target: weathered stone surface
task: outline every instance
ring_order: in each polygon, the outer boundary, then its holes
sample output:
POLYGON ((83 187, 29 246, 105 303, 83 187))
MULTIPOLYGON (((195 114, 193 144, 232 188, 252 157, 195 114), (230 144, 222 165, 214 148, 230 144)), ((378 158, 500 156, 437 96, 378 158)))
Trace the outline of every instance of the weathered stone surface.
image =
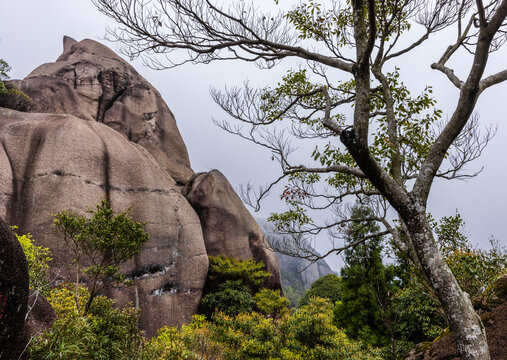
POLYGON ((267 242, 261 229, 255 220, 244 206, 225 176, 219 170, 213 170, 207 173, 195 174, 183 189, 183 193, 198 214, 202 225, 207 254, 213 256, 226 255, 242 259, 254 258, 255 260, 265 262, 267 270, 273 275, 267 281, 266 285, 273 288, 281 288, 280 271, 275 254, 267 242))
POLYGON ((193 173, 191 169, 187 151, 175 122, 173 115, 156 89, 141 76, 126 62, 107 47, 95 41, 87 39, 78 42, 66 36, 64 42, 64 53, 53 63, 42 64, 24 79, 10 82, 20 90, 30 96, 31 100, 28 110, 34 112, 69 114, 87 120, 93 120, 106 124, 124 135, 131 141, 137 143, 147 149, 167 172, 179 183, 185 183, 193 173))
POLYGON ((11 230, 0 217, 0 360, 7 360, 16 359, 23 345, 21 334, 24 326, 25 315, 27 307, 29 283, 27 262, 20 244, 11 230))
POLYGON ((135 281, 129 288, 110 288, 106 294, 116 299, 120 306, 129 302, 141 308, 140 324, 150 337, 163 325, 179 325, 188 321, 197 310, 207 274, 207 255, 226 255, 263 261, 272 275, 266 286, 280 288, 280 275, 276 257, 266 244, 262 232, 223 175, 216 171, 194 177, 185 147, 172 114, 158 92, 127 63, 106 47, 92 40, 78 41, 65 37, 63 54, 55 62, 41 65, 24 79, 10 81, 7 86, 17 88, 31 97, 27 98, 18 92, 9 97, 0 97, 0 214, 8 223, 18 225, 22 233, 31 232, 38 244, 49 247, 53 254, 52 270, 62 279, 75 280, 70 256, 63 243, 53 232, 51 215, 64 209, 83 214, 103 197, 108 197, 116 210, 133 209, 133 218, 145 222, 151 240, 134 259, 122 268, 123 272, 135 281), (181 192, 182 185, 189 183, 187 190, 199 217, 181 192), (25 113, 2 108, 2 104, 25 113), (207 232, 205 246, 202 230, 207 232))
POLYGON ((134 220, 146 222, 145 230, 150 234, 151 239, 137 256, 121 269, 135 280, 133 286, 109 292, 121 305, 131 302, 141 307, 140 325, 151 337, 162 325, 178 325, 190 319, 197 309, 206 277, 208 263, 199 218, 183 196, 173 180, 146 149, 129 141, 115 130, 98 122, 85 120, 69 115, 26 113, 0 108, 0 215, 8 222, 19 226, 21 233, 31 232, 37 243, 50 248, 54 259, 52 263, 53 270, 62 278, 73 279, 70 254, 65 248, 62 241, 53 232, 51 215, 66 208, 81 214, 99 202, 102 197, 107 196, 115 209, 122 210, 132 207, 134 220))

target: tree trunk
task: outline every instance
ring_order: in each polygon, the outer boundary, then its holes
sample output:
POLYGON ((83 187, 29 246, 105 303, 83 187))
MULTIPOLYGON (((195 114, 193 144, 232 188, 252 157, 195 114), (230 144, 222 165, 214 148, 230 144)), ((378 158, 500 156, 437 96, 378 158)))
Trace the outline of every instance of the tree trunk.
POLYGON ((468 294, 463 292, 442 256, 436 244, 426 216, 426 208, 415 205, 409 211, 400 213, 409 230, 416 253, 423 270, 443 309, 452 333, 455 337, 458 352, 463 360, 490 360, 485 330, 481 320, 474 310, 468 294))

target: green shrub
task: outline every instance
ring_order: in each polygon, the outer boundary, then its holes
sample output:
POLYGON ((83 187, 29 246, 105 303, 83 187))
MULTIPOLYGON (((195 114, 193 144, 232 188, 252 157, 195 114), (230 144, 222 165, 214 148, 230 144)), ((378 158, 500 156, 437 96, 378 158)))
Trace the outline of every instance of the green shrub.
POLYGON ((222 359, 223 350, 223 346, 219 343, 211 339, 210 335, 209 324, 203 315, 195 315, 191 323, 187 325, 183 325, 180 329, 173 327, 164 327, 159 330, 158 336, 152 339, 147 343, 146 348, 150 359, 171 360, 181 360, 222 359))
POLYGON ((299 306, 307 305, 311 297, 318 297, 322 298, 329 299, 333 304, 341 299, 341 278, 334 274, 329 274, 312 283, 311 287, 306 292, 300 301, 299 306))
POLYGON ((272 317, 277 318, 284 314, 288 312, 288 306, 290 305, 290 301, 286 298, 280 295, 280 290, 273 290, 264 288, 254 295, 254 299, 257 310, 268 317, 272 317))
POLYGON ((216 311, 220 311, 229 315, 236 315, 242 312, 252 311, 254 303, 254 301, 247 287, 243 284, 241 280, 233 281, 228 279, 225 283, 220 285, 218 291, 210 293, 203 297, 201 303, 204 313, 209 315, 216 311))
POLYGON ((127 307, 120 309, 114 306, 114 300, 99 296, 95 300, 91 306, 87 315, 76 307, 74 297, 78 292, 80 301, 85 302, 89 295, 85 287, 79 287, 76 293, 73 284, 66 284, 50 292, 49 300, 56 312, 57 318, 50 330, 43 333, 32 340, 29 348, 31 359, 35 360, 70 359, 76 360, 139 359, 144 355, 144 338, 137 326, 139 313, 132 307, 127 307))
POLYGON ((108 200, 104 199, 93 210, 89 210, 90 217, 81 216, 65 210, 54 215, 54 221, 55 233, 61 235, 76 264, 76 283, 79 284, 79 278, 81 270, 87 275, 90 281, 90 294, 84 309, 86 313, 89 309, 93 300, 108 282, 122 284, 126 283, 123 275, 119 272, 120 266, 139 252, 142 245, 149 241, 149 236, 143 229, 144 224, 133 220, 131 214, 131 209, 115 214, 108 200), (84 269, 83 264, 87 265, 84 269))
POLYGON ((222 283, 228 280, 241 280, 243 284, 251 289, 255 289, 270 276, 270 273, 264 270, 265 265, 252 259, 241 260, 231 257, 221 255, 216 257, 212 256, 209 257, 209 271, 208 278, 213 283, 222 283))
POLYGON ((21 245, 28 263, 29 275, 29 283, 30 289, 37 291, 46 296, 49 295, 50 287, 51 283, 50 278, 50 273, 49 264, 52 260, 49 248, 40 246, 36 246, 32 237, 30 234, 18 235, 16 232, 17 227, 13 225, 13 229, 17 238, 21 245))

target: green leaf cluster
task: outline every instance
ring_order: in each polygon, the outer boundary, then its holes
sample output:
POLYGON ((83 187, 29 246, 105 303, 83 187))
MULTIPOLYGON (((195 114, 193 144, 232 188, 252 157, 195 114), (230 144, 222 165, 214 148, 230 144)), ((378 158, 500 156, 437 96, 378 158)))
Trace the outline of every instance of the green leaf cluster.
MULTIPOLYGON (((396 115, 396 125, 402 163, 404 174, 412 174, 420 168, 435 138, 433 127, 442 115, 442 111, 436 107, 436 101, 432 96, 433 91, 430 86, 426 87, 421 94, 413 97, 408 89, 399 79, 399 68, 392 73, 388 73, 387 77, 394 104, 394 111, 396 115)), ((378 127, 371 148, 372 153, 388 170, 392 165, 389 160, 396 150, 389 139, 387 116, 379 116, 376 123, 378 127)), ((380 113, 385 112, 386 106, 383 95, 380 89, 376 89, 372 94, 371 111, 380 113)))
POLYGON ((306 292, 300 301, 299 306, 307 305, 312 297, 317 297, 327 299, 333 304, 334 304, 341 299, 341 278, 334 274, 329 274, 324 276, 312 283, 311 287, 306 292))
POLYGON ((224 283, 219 285, 219 289, 204 296, 201 301, 201 306, 205 314, 212 314, 213 312, 220 311, 228 315, 236 315, 242 312, 247 312, 252 310, 255 303, 249 290, 243 283, 241 280, 228 280, 224 283))
POLYGON ((288 308, 290 304, 290 300, 285 297, 281 296, 279 288, 275 290, 264 288, 257 292, 254 296, 255 306, 258 311, 268 317, 278 318, 284 314, 288 312, 288 308))
POLYGON ((9 79, 8 73, 11 69, 11 68, 5 60, 1 59, 0 60, 0 95, 4 94, 8 92, 8 90, 5 86, 4 81, 5 80, 9 79))
POLYGON ((230 315, 236 315, 242 312, 252 311, 255 302, 252 295, 258 291, 260 286, 271 274, 264 270, 265 265, 252 259, 242 260, 227 256, 222 255, 217 257, 209 256, 209 267, 207 283, 205 289, 205 294, 201 301, 201 311, 205 314, 209 316, 215 312, 220 311, 230 315))
POLYGON ((219 255, 221 256, 209 256, 209 272, 208 276, 211 281, 221 283, 227 280, 241 280, 245 286, 252 288, 259 286, 263 282, 270 276, 270 273, 264 270, 265 265, 252 259, 242 260, 227 256, 219 255))
POLYGON ((120 265, 129 260, 140 251, 141 245, 149 241, 149 236, 143 229, 144 223, 137 222, 132 219, 131 209, 116 214, 107 200, 103 199, 94 210, 89 210, 90 217, 81 216, 65 210, 54 215, 54 221, 55 233, 61 235, 76 264, 77 283, 79 283, 79 275, 81 271, 90 278, 90 297, 85 309, 85 313, 89 308, 94 298, 107 282, 112 282, 120 284, 126 284, 123 274, 119 273, 120 265))
POLYGON ((248 359, 301 359, 319 359, 323 360, 340 359, 381 359, 375 351, 361 349, 360 344, 349 340, 344 333, 332 324, 332 305, 324 299, 313 299, 307 306, 303 307, 291 314, 287 313, 278 318, 267 318, 256 312, 248 313, 242 313, 234 317, 219 313, 214 313, 213 320, 208 326, 211 339, 223 346, 223 351, 221 359, 239 360, 248 359))
POLYGON ((31 290, 39 292, 45 296, 49 294, 51 285, 49 264, 52 260, 51 253, 49 248, 36 245, 31 234, 18 235, 16 231, 17 227, 12 225, 12 229, 13 229, 17 238, 20 243, 28 263, 29 277, 29 285, 31 290))
POLYGON ((36 360, 69 359, 83 360, 146 359, 150 357, 143 357, 145 353, 144 346, 145 338, 137 326, 139 314, 134 308, 128 307, 121 309, 116 307, 113 300, 101 296, 97 297, 91 306, 86 316, 75 306, 74 297, 77 289, 81 303, 84 303, 90 294, 86 288, 72 284, 65 284, 51 291, 48 299, 56 311, 57 317, 51 329, 33 338, 29 346, 30 358, 36 360))

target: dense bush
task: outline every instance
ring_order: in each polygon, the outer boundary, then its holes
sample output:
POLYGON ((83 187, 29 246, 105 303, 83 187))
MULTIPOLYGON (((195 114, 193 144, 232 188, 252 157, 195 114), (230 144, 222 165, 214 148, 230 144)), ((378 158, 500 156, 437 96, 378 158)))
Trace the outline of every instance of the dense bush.
POLYGON ((270 276, 270 273, 264 270, 265 266, 262 262, 257 262, 252 259, 242 260, 227 256, 209 256, 209 270, 208 279, 213 284, 220 284, 228 280, 241 280, 243 284, 253 290, 256 288, 270 276))
POLYGON ((33 339, 30 345, 30 353, 31 359, 38 360, 64 359, 87 360, 92 359, 96 360, 117 359, 138 359, 144 356, 144 338, 137 326, 138 318, 138 313, 135 309, 128 307, 121 309, 116 307, 113 300, 100 296, 94 300, 87 315, 82 312, 83 306, 89 297, 87 289, 79 286, 76 291, 74 284, 66 284, 51 291, 48 299, 55 310, 57 318, 50 330, 33 339), (76 306, 75 294, 78 294, 78 302, 81 306, 76 306))
POLYGON ((201 304, 202 309, 205 314, 211 314, 217 310, 229 315, 236 315, 242 312, 247 312, 253 310, 254 301, 248 288, 243 284, 241 280, 227 280, 226 282, 220 285, 218 290, 210 293, 203 297, 201 304))
POLYGON ((272 317, 277 318, 287 313, 290 303, 288 299, 280 295, 280 290, 262 289, 254 296, 255 305, 256 309, 261 313, 268 317, 272 317))
POLYGON ((209 256, 209 269, 207 281, 200 309, 202 313, 209 317, 217 310, 229 315, 236 315, 243 312, 252 310, 254 304, 253 295, 260 289, 260 285, 270 276, 270 273, 264 270, 265 265, 252 259, 242 260, 226 256, 209 256))
POLYGON ((223 359, 231 360, 256 359, 284 359, 288 360, 307 359, 331 360, 348 359, 380 359, 374 351, 362 349, 359 343, 347 339, 346 335, 332 324, 332 304, 323 299, 315 298, 306 306, 299 309, 291 314, 286 313, 279 318, 267 318, 256 312, 248 313, 243 313, 233 317, 220 313, 214 313, 213 322, 208 324, 210 338, 223 346, 223 359))
POLYGON ((328 299, 334 304, 341 299, 341 278, 333 274, 329 274, 312 283, 311 287, 306 292, 300 301, 299 305, 302 306, 308 304, 310 297, 318 297, 328 299))

